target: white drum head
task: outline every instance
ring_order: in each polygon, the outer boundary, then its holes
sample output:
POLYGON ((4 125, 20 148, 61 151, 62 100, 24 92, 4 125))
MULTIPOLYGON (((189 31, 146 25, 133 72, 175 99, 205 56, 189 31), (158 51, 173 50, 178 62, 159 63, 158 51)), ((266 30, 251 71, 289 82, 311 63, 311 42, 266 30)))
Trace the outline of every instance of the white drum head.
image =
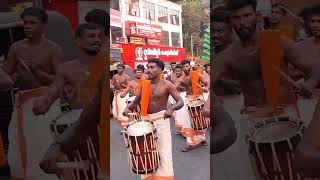
POLYGON ((129 125, 127 129, 127 134, 131 136, 142 136, 149 133, 153 131, 155 127, 154 126, 152 123, 145 121, 139 121, 129 125))
POLYGON ((296 123, 289 121, 282 121, 280 122, 274 122, 267 124, 264 125, 255 131, 252 136, 252 139, 258 142, 268 142, 266 143, 280 141, 292 137, 299 132, 300 128, 296 123))

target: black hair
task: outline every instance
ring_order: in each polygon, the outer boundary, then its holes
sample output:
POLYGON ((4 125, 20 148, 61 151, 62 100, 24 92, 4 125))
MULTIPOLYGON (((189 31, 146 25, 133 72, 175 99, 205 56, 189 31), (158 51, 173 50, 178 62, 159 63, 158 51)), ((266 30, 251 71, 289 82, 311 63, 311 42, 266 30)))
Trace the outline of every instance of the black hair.
POLYGON ((123 64, 119 64, 115 67, 120 67, 124 69, 125 69, 125 65, 123 64))
POLYGON ((280 3, 276 3, 272 5, 272 8, 279 8, 284 16, 285 15, 287 14, 287 12, 284 8, 283 10, 283 6, 285 8, 287 8, 284 4, 280 3))
POLYGON ((21 20, 22 19, 26 16, 33 16, 39 18, 42 22, 47 23, 48 19, 48 15, 46 11, 46 10, 43 9, 38 7, 30 7, 25 9, 24 9, 21 15, 20 16, 21 20))
POLYGON ((179 64, 177 64, 175 68, 175 71, 177 69, 181 69, 182 71, 182 66, 179 64))
POLYGON ((210 63, 208 63, 204 65, 204 68, 208 68, 206 67, 211 66, 210 63))
POLYGON ((97 24, 102 26, 105 27, 105 33, 106 35, 109 31, 109 24, 110 18, 109 14, 105 10, 99 9, 94 9, 86 14, 85 19, 86 22, 91 23, 97 24))
POLYGON ((310 20, 310 18, 314 15, 320 15, 320 4, 319 4, 309 7, 308 11, 306 15, 308 20, 310 20))
POLYGON ((144 65, 140 64, 139 65, 138 64, 136 68, 139 69, 141 69, 144 73, 145 69, 144 65))
POLYGON ((165 65, 163 61, 162 61, 158 58, 152 58, 148 60, 148 65, 150 63, 154 63, 163 70, 164 70, 165 65))
POLYGON ((220 6, 216 8, 212 11, 211 12, 211 16, 210 14, 211 21, 216 22, 230 23, 231 22, 230 20, 231 18, 230 13, 225 7, 221 6, 220 6))
POLYGON ((182 66, 186 64, 189 64, 190 66, 190 61, 186 60, 182 60, 184 61, 180 61, 182 62, 180 63, 182 66))
POLYGON ((142 73, 143 70, 139 68, 137 68, 134 70, 134 74, 135 73, 139 71, 141 71, 142 73))
POLYGON ((75 37, 78 38, 83 36, 85 32, 85 30, 99 30, 100 28, 100 26, 96 24, 92 23, 82 23, 84 24, 80 24, 75 31, 75 37))
POLYGON ((174 64, 178 64, 175 62, 171 62, 170 65, 174 64))
POLYGON ((230 11, 237 10, 246 6, 250 6, 248 5, 253 6, 251 7, 255 10, 253 11, 256 11, 257 5, 257 1, 255 0, 230 0, 228 4, 227 5, 227 9, 230 11))

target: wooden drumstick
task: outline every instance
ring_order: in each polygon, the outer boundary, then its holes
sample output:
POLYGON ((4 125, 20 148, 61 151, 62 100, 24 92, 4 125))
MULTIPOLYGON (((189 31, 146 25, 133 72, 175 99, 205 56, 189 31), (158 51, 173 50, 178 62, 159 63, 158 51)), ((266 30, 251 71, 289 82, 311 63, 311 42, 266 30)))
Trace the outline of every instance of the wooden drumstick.
POLYGON ((154 121, 156 121, 160 119, 164 119, 164 114, 162 114, 154 117, 146 116, 142 117, 143 120, 154 121))
POLYGON ((57 167, 61 169, 80 169, 89 170, 89 161, 85 160, 87 161, 71 162, 57 162, 57 167))
POLYGON ((288 13, 295 18, 297 18, 299 17, 287 8, 283 6, 280 5, 279 7, 284 10, 288 13))
POLYGON ((274 65, 272 65, 273 69, 277 71, 279 74, 280 72, 280 75, 284 78, 291 84, 295 87, 299 89, 300 89, 302 88, 298 85, 300 84, 298 84, 293 80, 292 80, 290 76, 289 76, 278 67, 274 65))
MULTIPOLYGON (((291 78, 290 76, 289 76, 278 67, 274 65, 272 65, 273 69, 280 73, 280 75, 284 78, 291 84, 300 91, 301 90, 301 86, 299 86, 299 84, 292 79, 291 78)), ((306 91, 312 95, 314 93, 310 91, 311 90, 306 89, 306 91)))

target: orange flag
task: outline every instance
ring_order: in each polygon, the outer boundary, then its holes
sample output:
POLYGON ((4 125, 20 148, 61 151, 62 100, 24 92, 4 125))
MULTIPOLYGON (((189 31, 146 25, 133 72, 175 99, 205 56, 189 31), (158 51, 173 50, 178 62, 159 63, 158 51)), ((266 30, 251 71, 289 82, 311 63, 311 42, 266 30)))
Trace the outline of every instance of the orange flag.
POLYGON ((194 95, 197 96, 198 94, 198 89, 199 75, 197 71, 192 71, 191 74, 192 90, 194 95))
POLYGON ((283 56, 283 50, 280 44, 280 31, 276 30, 266 30, 261 32, 260 56, 262 71, 262 75, 263 77, 265 90, 268 103, 274 107, 277 107, 278 103, 279 92, 280 82, 280 74, 274 70, 273 66, 279 67, 283 56))
POLYGON ((280 34, 284 36, 286 36, 291 39, 293 40, 295 37, 295 33, 293 27, 287 26, 282 26, 280 29, 280 34))
POLYGON ((108 107, 109 103, 109 83, 108 78, 105 78, 101 100, 100 118, 100 122, 99 126, 100 130, 99 147, 100 166, 103 174, 108 175, 110 174, 110 162, 109 164, 110 158, 110 136, 109 138, 110 130, 110 112, 108 107))
POLYGON ((150 99, 151 93, 151 81, 149 80, 144 80, 143 83, 141 95, 141 116, 147 116, 148 107, 150 99))

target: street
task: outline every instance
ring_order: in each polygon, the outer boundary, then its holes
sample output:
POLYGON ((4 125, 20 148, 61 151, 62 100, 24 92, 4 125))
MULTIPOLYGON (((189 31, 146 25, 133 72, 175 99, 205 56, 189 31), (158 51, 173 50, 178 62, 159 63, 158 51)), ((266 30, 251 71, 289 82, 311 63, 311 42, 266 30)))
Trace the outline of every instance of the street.
MULTIPOLYGON (((210 180, 210 171, 209 146, 200 146, 188 152, 183 152, 181 151, 187 141, 183 137, 179 135, 175 135, 175 130, 174 121, 171 119, 172 144, 173 142, 172 151, 173 155, 174 177, 175 180, 210 180)), ((111 120, 110 142, 111 158, 110 162, 111 170, 111 180, 139 180, 140 177, 131 172, 128 166, 128 156, 125 147, 123 138, 120 134, 120 129, 119 125, 115 120, 111 120)), ((207 130, 206 136, 209 144, 209 132, 207 130)))

